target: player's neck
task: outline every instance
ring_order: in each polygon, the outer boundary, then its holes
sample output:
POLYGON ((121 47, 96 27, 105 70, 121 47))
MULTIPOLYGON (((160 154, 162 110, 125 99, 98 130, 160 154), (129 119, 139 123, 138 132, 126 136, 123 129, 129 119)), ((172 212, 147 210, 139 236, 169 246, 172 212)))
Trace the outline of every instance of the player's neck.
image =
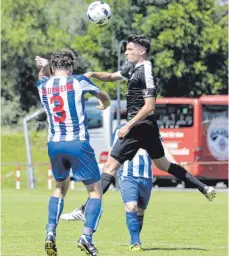
POLYGON ((54 76, 69 76, 68 72, 67 72, 64 70, 56 70, 53 75, 54 76))
POLYGON ((142 64, 147 61, 147 58, 142 58, 135 64, 138 65, 142 64))

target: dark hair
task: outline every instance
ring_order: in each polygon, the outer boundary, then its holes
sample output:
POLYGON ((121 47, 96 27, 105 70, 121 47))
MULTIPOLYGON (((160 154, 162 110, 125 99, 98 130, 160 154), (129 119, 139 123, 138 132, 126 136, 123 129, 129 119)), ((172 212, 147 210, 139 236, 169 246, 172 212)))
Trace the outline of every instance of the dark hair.
POLYGON ((136 43, 146 48, 147 55, 149 53, 150 49, 150 41, 146 36, 140 35, 130 35, 127 39, 127 41, 128 43, 133 42, 131 43, 136 43))
POLYGON ((70 70, 68 69, 73 68, 76 57, 74 53, 70 50, 66 49, 63 49, 59 51, 53 53, 51 57, 51 65, 54 70, 57 69, 61 69, 70 70))

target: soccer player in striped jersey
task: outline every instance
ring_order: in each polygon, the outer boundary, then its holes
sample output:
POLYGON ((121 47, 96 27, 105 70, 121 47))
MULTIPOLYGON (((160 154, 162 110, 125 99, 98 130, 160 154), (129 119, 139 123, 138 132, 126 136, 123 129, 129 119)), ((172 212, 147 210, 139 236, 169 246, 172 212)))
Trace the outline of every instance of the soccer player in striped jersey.
MULTIPOLYGON (((125 205, 126 217, 126 223, 130 236, 130 245, 129 249, 132 251, 137 251, 141 250, 140 233, 142 229, 144 217, 144 213, 150 199, 152 187, 153 187, 152 174, 152 162, 150 157, 145 150, 140 148, 132 160, 133 161, 126 161, 121 167, 118 171, 118 182, 122 199, 125 205)), ((118 136, 119 129, 125 125, 123 124, 116 129, 114 142, 117 140, 118 136)))
POLYGON ((87 189, 89 196, 85 210, 85 214, 86 220, 84 224, 83 232, 79 239, 77 244, 80 249, 93 256, 97 256, 97 250, 92 242, 92 235, 96 230, 102 211, 101 202, 102 194, 99 169, 95 157, 94 151, 90 145, 89 140, 89 135, 87 129, 87 115, 85 111, 85 103, 84 94, 89 93, 97 97, 100 101, 99 109, 104 110, 110 105, 110 101, 109 96, 95 85, 85 75, 72 75, 75 57, 73 52, 68 50, 61 50, 61 51, 53 53, 50 61, 52 73, 52 76, 50 73, 49 61, 38 56, 34 59, 39 70, 37 86, 42 104, 46 112, 49 125, 48 142, 48 151, 56 184, 56 188, 49 200, 48 209, 48 222, 46 226, 47 232, 45 242, 45 250, 48 255, 57 255, 56 238, 56 228, 58 224, 59 218, 63 210, 65 196, 69 186, 69 173, 71 168, 73 175, 75 181, 82 181, 87 189))
MULTIPOLYGON (((132 161, 127 161, 122 165, 118 171, 118 182, 122 198, 125 205, 126 215, 126 222, 129 233, 131 237, 129 250, 136 251, 141 250, 140 233, 142 229, 144 217, 144 213, 150 199, 153 184, 152 177, 152 162, 150 157, 144 149, 139 149, 132 161)), ((62 214, 60 218, 64 220, 73 221, 80 220, 85 221, 84 213, 86 204, 79 209, 76 209, 69 213, 62 214)), ((120 128, 126 124, 120 124, 116 129, 114 133, 113 140, 113 146, 117 139, 120 128)))

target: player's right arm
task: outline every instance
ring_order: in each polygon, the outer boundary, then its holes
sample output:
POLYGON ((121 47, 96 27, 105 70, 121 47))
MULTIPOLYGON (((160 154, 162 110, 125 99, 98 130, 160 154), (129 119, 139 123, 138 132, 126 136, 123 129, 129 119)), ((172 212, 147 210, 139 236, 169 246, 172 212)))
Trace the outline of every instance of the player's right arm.
POLYGON ((110 72, 88 72, 84 74, 85 76, 89 78, 93 78, 103 81, 109 81, 113 82, 114 81, 121 80, 122 78, 121 74, 119 73, 121 72, 108 73, 110 72))
POLYGON ((41 56, 36 56, 35 58, 36 66, 39 70, 38 77, 39 81, 42 77, 50 77, 51 73, 50 75, 50 69, 48 60, 44 58, 39 57, 41 56))
POLYGON ((119 71, 113 73, 105 72, 89 72, 84 74, 85 76, 89 78, 93 78, 104 81, 113 81, 122 80, 120 79, 128 80, 130 75, 129 71, 130 72, 133 69, 134 65, 126 61, 119 71))

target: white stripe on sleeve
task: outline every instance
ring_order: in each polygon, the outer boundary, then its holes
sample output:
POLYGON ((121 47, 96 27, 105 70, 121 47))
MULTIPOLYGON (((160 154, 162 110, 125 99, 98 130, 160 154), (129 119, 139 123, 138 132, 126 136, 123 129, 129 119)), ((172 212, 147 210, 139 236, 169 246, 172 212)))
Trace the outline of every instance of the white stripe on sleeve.
POLYGON ((153 77, 152 72, 152 66, 150 61, 146 61, 144 64, 145 79, 146 87, 147 88, 155 88, 153 77))

